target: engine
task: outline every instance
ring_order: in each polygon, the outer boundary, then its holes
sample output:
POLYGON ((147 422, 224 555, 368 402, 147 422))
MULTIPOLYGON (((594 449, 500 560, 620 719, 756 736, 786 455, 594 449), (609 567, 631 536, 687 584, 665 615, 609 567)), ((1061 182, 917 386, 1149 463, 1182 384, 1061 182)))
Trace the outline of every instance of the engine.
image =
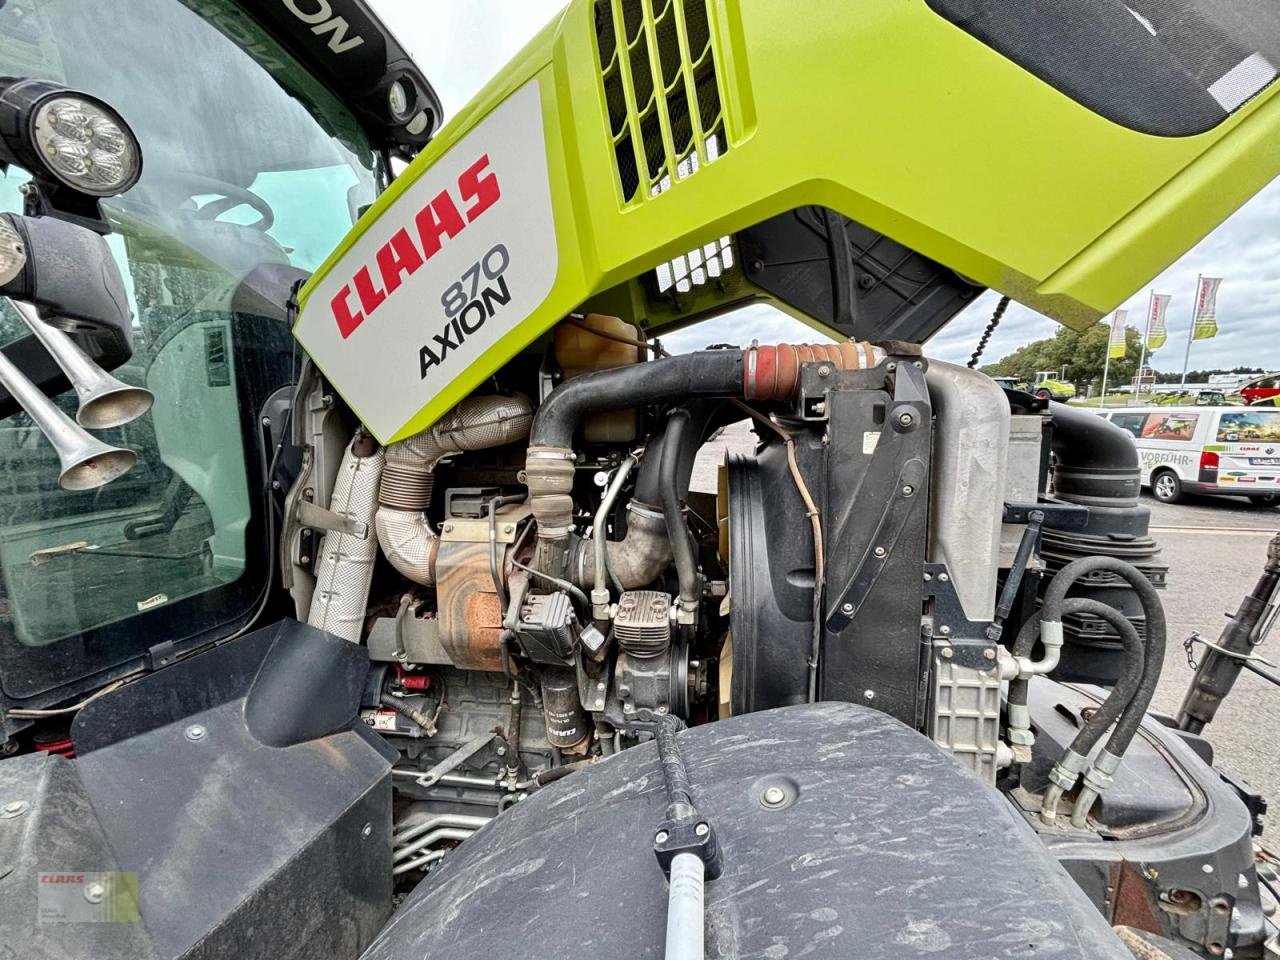
POLYGON ((1053 670, 1115 682, 1125 625, 1142 625, 1147 611, 1134 588, 1107 567, 1083 586, 1109 589, 1107 604, 1070 608, 1071 630, 1045 629, 1016 644, 1003 625, 1032 624, 1050 573, 1123 542, 1123 557, 1159 580, 1163 570, 1137 500, 1137 473, 1128 439, 1087 413, 1006 392, 980 373, 927 359, 911 344, 750 345, 666 357, 630 323, 597 314, 573 317, 425 431, 382 448, 358 427, 347 433, 314 370, 302 383, 313 453, 291 495, 285 571, 300 612, 313 625, 366 646, 374 665, 361 716, 399 748, 396 872, 417 877, 478 826, 540 786, 650 738, 659 719, 672 714, 691 724, 808 701, 841 700, 872 706, 929 735, 991 784, 1031 766, 1033 740, 1024 699, 1002 708, 1002 689, 1053 670), (689 492, 698 451, 719 431, 743 422, 755 432, 754 453, 732 453, 719 465, 718 494, 689 492), (327 508, 312 502, 328 461, 333 479, 327 508))

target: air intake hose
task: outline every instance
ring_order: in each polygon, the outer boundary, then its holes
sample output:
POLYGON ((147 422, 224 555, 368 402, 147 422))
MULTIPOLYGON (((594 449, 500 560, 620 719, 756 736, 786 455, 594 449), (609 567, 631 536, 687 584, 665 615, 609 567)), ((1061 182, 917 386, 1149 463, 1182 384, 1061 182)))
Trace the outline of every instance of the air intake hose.
POLYGON ((566 380, 548 396, 539 409, 532 426, 526 469, 531 508, 538 525, 538 545, 534 568, 560 577, 565 572, 573 515, 572 491, 575 455, 571 445, 578 426, 588 414, 648 404, 720 397, 767 401, 792 399, 798 387, 801 364, 821 361, 839 369, 870 368, 886 356, 882 349, 863 343, 846 342, 821 345, 753 346, 743 350, 707 350, 589 374, 566 380))
POLYGON ((1084 505, 1111 507, 1131 506, 1137 503, 1140 490, 1140 469, 1137 450, 1129 433, 1092 413, 1059 403, 1050 403, 1049 410, 1054 426, 1052 446, 1057 462, 1054 473, 1055 492, 1062 499, 1084 505))
POLYGON ((409 580, 425 586, 434 585, 434 564, 438 541, 427 516, 432 500, 435 467, 450 454, 501 446, 527 436, 532 419, 530 398, 518 394, 510 396, 473 396, 461 402, 431 428, 386 448, 375 523, 379 546, 392 565, 409 580))

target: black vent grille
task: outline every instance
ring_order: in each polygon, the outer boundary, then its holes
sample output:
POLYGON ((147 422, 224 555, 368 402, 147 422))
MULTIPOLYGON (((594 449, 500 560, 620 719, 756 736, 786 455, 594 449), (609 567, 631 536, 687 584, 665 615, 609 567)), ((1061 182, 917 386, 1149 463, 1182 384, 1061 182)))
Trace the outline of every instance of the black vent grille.
POLYGON ((603 95, 608 116, 622 203, 626 205, 656 196, 725 153, 728 145, 723 102, 706 0, 595 0, 595 22, 603 95))

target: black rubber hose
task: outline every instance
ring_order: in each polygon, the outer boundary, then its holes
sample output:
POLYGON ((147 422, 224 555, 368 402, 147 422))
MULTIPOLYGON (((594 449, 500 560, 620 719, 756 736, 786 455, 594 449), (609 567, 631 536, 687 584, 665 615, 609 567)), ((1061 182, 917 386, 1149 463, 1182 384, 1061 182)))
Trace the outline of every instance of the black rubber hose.
MULTIPOLYGON (((1147 684, 1147 675, 1154 667, 1157 682, 1163 663, 1167 626, 1162 604, 1158 594, 1147 578, 1136 567, 1115 558, 1103 556, 1091 556, 1079 559, 1065 566, 1054 576, 1045 592, 1040 614, 1023 624, 1016 639, 1013 652, 1016 657, 1029 657, 1038 633, 1040 621, 1061 621, 1066 592, 1081 578, 1090 573, 1104 571, 1119 575, 1133 587, 1143 607, 1146 623, 1146 652, 1143 683, 1135 697, 1140 697, 1147 684)), ((1027 704, 1027 678, 1017 678, 1010 682, 1008 699, 1011 704, 1027 704)))
POLYGON ((702 351, 588 374, 566 380, 550 393, 538 409, 530 432, 529 445, 536 447, 571 448, 576 427, 587 414, 659 402, 677 402, 692 398, 741 396, 743 389, 743 352, 735 349, 702 351))
POLYGON ((402 700, 388 693, 382 693, 379 699, 380 703, 396 712, 421 728, 430 735, 434 735, 435 727, 430 718, 425 714, 406 703, 402 700))
MULTIPOLYGON (((730 414, 725 411, 725 404, 714 401, 687 404, 691 419, 679 461, 679 488, 683 497, 687 493, 698 450, 709 434, 717 427, 741 419, 742 414, 730 414)), ((662 458, 665 442, 665 424, 648 442, 646 452, 637 469, 633 500, 655 508, 660 505, 660 480, 662 472, 662 458)))
POLYGON ((669 414, 663 448, 659 485, 662 507, 679 582, 680 600, 685 604, 696 604, 699 598, 697 561, 687 524, 684 517, 679 486, 680 476, 679 464, 684 436, 689 424, 690 416, 687 410, 678 407, 669 414))
POLYGON ((1144 642, 1133 625, 1120 611, 1099 601, 1082 598, 1068 598, 1063 605, 1064 614, 1087 614, 1106 620, 1117 633, 1124 648, 1123 671, 1107 698, 1085 723, 1072 742, 1070 749, 1082 756, 1087 756, 1103 735, 1121 715, 1123 711, 1135 702, 1135 696, 1145 672, 1147 654, 1144 642))
POLYGON ((677 820, 695 813, 691 784, 677 737, 678 733, 686 728, 685 723, 675 716, 668 714, 656 718, 655 734, 668 800, 667 818, 677 820))
POLYGON ((1053 423, 1052 449, 1057 459, 1054 474, 1054 489, 1058 496, 1071 502, 1101 506, 1123 506, 1137 504, 1140 490, 1140 466, 1136 447, 1131 433, 1087 411, 1054 402, 1048 406, 1053 423))

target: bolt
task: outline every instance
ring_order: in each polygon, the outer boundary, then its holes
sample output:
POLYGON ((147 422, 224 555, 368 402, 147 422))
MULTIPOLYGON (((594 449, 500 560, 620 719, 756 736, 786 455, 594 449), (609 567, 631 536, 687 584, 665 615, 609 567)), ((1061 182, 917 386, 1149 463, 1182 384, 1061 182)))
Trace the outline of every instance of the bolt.
POLYGON ((185 737, 192 742, 199 741, 205 738, 207 731, 203 725, 197 724, 192 724, 185 729, 185 737))
POLYGON ((698 823, 695 827, 695 835, 700 837, 705 836, 709 833, 709 826, 705 823, 698 823))
POLYGON ((950 578, 948 573, 943 572, 938 575, 938 580, 944 583, 949 582, 950 578))
POLYGON ((951 659, 954 654, 953 648, 949 647, 944 647, 940 652, 941 657, 944 659, 951 659))
POLYGON ((454 528, 454 525, 450 523, 446 523, 443 528, 446 533, 452 532, 454 528))
POLYGON ((922 361, 913 361, 913 366, 918 369, 923 369, 923 365, 922 361))
POLYGON ((985 659, 990 660, 994 660, 996 657, 996 650, 988 648, 983 651, 983 655, 985 659))
POLYGON ((942 625, 939 629, 939 633, 944 636, 949 636, 951 632, 951 628, 947 625, 942 625))
POLYGON ((913 486, 908 484, 903 486, 901 490, 902 494, 908 497, 914 494, 915 491, 913 486))
POLYGON ((105 895, 105 890, 102 884, 94 882, 87 885, 84 890, 84 898, 89 902, 95 904, 101 903, 105 895))
POLYGON ((373 826, 371 822, 366 822, 362 828, 361 835, 362 839, 368 839, 373 834, 373 826))
POLYGON ((847 615, 852 615, 855 610, 855 606, 851 603, 844 603, 841 607, 841 612, 847 615))
POLYGON ((771 806, 777 806, 782 804, 786 799, 786 793, 781 787, 775 786, 770 786, 764 791, 762 799, 765 804, 771 806))
POLYGON ((925 572, 923 575, 924 582, 931 582, 933 578, 929 572, 925 572))
POLYGON ((599 681, 596 685, 598 690, 605 690, 605 684, 603 681, 599 681))
POLYGON ((1212 864, 1207 863, 1203 864, 1201 868, 1203 873, 1208 874, 1214 874, 1214 868, 1212 864))
POLYGON ((669 838, 669 833, 666 831, 658 831, 655 836, 655 843, 662 844, 666 842, 669 838))
POLYGON ((887 554, 887 550, 882 546, 878 546, 874 548, 874 555, 878 558, 884 558, 887 554))
POLYGON ((889 372, 894 372, 897 368, 896 362, 889 362, 886 366, 886 370, 889 372))
POLYGON ((865 690, 863 695, 865 700, 870 701, 874 700, 875 696, 875 692, 869 689, 865 690))
POLYGON ((509 524, 504 526, 503 531, 506 534, 510 534, 514 532, 514 526, 509 524))
POLYGON ((898 418, 899 423, 903 426, 910 426, 914 421, 914 416, 910 413, 905 412, 900 414, 898 418))
POLYGON ((822 365, 817 369, 818 376, 822 378, 826 378, 830 376, 831 372, 831 368, 826 365, 822 365))
POLYGON ((265 427, 270 427, 272 422, 270 417, 265 416, 261 418, 261 425, 265 427))
POLYGON ((500 757, 505 755, 507 751, 504 746, 500 745, 496 747, 496 754, 500 757))

